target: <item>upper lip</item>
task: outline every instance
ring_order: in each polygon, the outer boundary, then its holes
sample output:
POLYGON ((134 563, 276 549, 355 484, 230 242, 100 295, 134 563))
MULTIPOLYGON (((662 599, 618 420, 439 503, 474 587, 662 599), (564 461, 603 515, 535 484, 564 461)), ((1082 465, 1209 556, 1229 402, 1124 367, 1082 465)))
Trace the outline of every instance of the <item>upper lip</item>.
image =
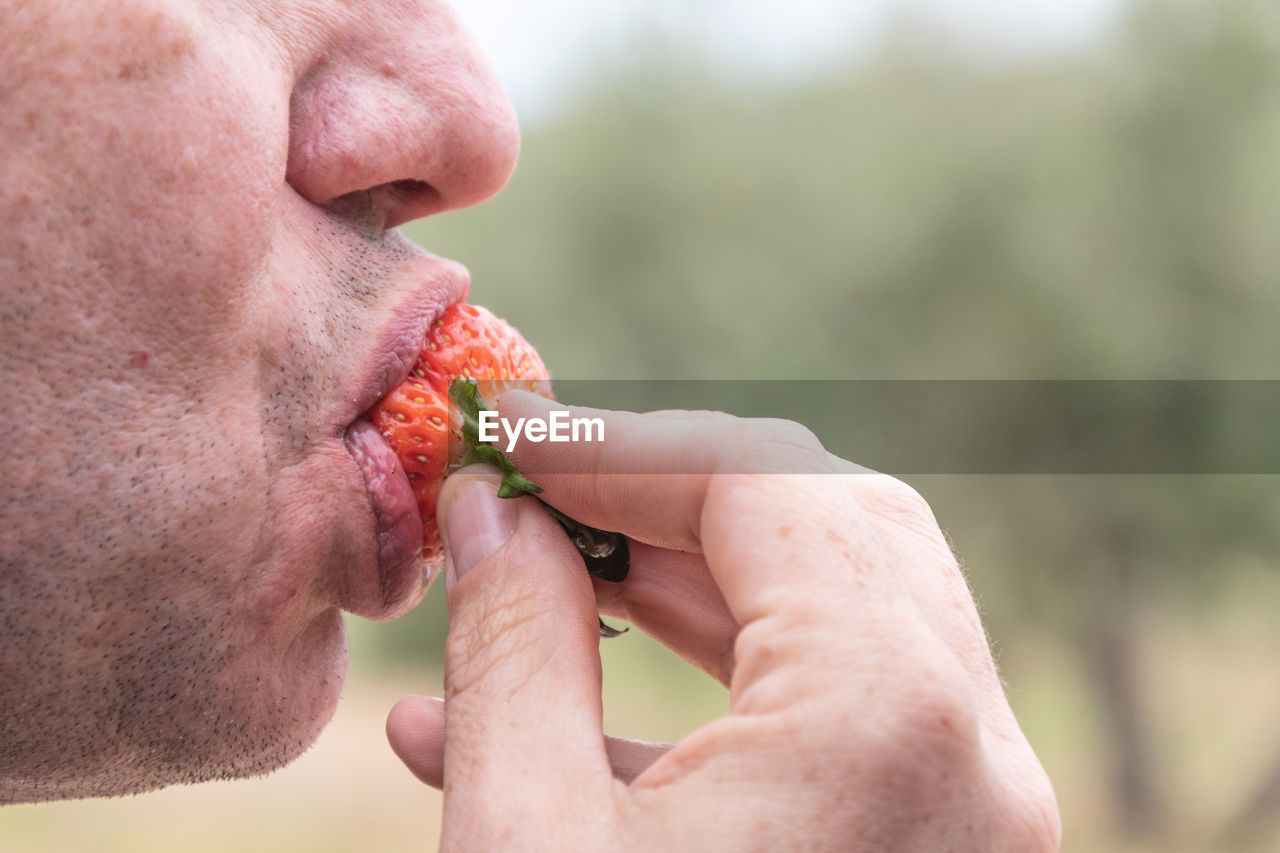
POLYGON ((365 351, 365 362, 359 370, 359 384, 349 399, 350 406, 341 422, 344 427, 365 413, 389 392, 405 380, 422 350, 430 324, 448 307, 465 299, 469 288, 469 276, 462 264, 422 252, 416 252, 412 263, 405 272, 404 280, 408 285, 372 338, 372 343, 365 351))

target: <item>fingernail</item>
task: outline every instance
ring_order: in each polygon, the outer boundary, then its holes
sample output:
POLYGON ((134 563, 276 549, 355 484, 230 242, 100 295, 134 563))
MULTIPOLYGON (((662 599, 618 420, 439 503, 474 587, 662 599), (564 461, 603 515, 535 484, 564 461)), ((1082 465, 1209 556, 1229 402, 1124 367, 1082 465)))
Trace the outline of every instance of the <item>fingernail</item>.
POLYGON ((447 544, 455 578, 460 578, 504 544, 514 532, 518 517, 518 507, 513 500, 497 498, 497 489, 489 480, 476 479, 462 486, 450 503, 445 520, 447 544))

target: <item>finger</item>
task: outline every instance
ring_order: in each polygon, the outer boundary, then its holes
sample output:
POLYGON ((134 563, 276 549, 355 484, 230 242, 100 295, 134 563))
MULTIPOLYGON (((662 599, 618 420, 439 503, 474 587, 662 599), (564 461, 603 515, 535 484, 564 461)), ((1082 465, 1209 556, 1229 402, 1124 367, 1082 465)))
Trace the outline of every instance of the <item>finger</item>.
POLYGON ((399 701, 389 713, 386 725, 387 738, 394 753, 419 780, 437 789, 443 788, 444 743, 445 737, 445 714, 443 700, 419 696, 411 696, 399 701))
MULTIPOLYGON (((851 484, 859 475, 839 474, 832 459, 807 429, 787 422, 711 418, 682 420, 568 407, 570 417, 599 417, 605 424, 604 442, 515 443, 513 461, 544 487, 543 497, 562 511, 588 524, 625 533, 634 540, 667 549, 706 553, 707 565, 734 621, 741 627, 777 609, 783 602, 802 603, 807 618, 824 611, 833 620, 869 570, 881 568, 870 515, 854 496, 851 484)), ((504 398, 505 417, 549 418, 553 403, 531 395, 513 393, 504 398)))
POLYGON ((727 685, 733 675, 734 647, 738 627, 702 555, 665 550, 634 542, 630 550, 630 570, 626 581, 621 584, 595 580, 597 603, 603 613, 625 620, 663 644, 687 661, 727 685))
POLYGON ((600 419, 605 425, 604 441, 552 442, 516 441, 510 455, 518 469, 544 488, 541 497, 575 519, 598 528, 623 532, 633 539, 670 550, 700 551, 700 515, 711 475, 754 473, 832 473, 834 469, 831 458, 812 435, 799 425, 784 421, 738 419, 719 413, 687 413, 687 417, 641 415, 562 405, 530 393, 510 392, 501 401, 502 416, 513 422, 521 418, 550 419, 551 410, 568 411, 571 419, 600 419))
POLYGON ((787 614, 797 632, 815 631, 824 634, 847 621, 871 617, 899 594, 898 568, 886 558, 882 536, 873 517, 856 498, 851 476, 833 474, 786 477, 728 475, 717 479, 709 489, 701 522, 706 558, 735 618, 742 627, 771 615, 787 614))
MULTIPOLYGON (((419 696, 409 696, 397 703, 388 715, 387 732, 393 751, 419 780, 437 789, 443 788, 445 711, 443 700, 419 696)), ((634 740, 606 735, 604 746, 613 778, 628 784, 672 748, 672 744, 634 740)))
POLYGON ((645 416, 675 420, 692 420, 721 419, 727 422, 735 419, 735 417, 723 412, 708 410, 667 409, 669 410, 657 410, 644 412, 645 416))
POLYGON ((504 820, 534 820, 558 798, 585 796, 592 783, 611 785, 602 729, 601 679, 594 593, 580 558, 555 520, 533 498, 499 499, 496 495, 498 476, 492 469, 470 468, 449 477, 440 496, 439 511, 449 559, 445 585, 450 618, 445 659, 445 807, 491 811, 494 803, 505 803, 504 820), (523 791, 519 804, 511 804, 511 790, 523 791))

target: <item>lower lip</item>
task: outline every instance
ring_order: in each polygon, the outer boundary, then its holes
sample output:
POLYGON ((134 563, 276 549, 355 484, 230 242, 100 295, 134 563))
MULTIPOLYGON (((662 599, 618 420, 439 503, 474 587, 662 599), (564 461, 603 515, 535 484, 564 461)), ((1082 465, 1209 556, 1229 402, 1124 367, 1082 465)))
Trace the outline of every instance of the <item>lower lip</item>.
POLYGON ((406 475, 394 453, 371 422, 360 420, 348 427, 344 440, 346 447, 362 474, 376 523, 377 573, 376 593, 371 589, 356 595, 346 608, 370 618, 391 618, 416 601, 424 581, 421 557, 422 525, 415 500, 406 475))

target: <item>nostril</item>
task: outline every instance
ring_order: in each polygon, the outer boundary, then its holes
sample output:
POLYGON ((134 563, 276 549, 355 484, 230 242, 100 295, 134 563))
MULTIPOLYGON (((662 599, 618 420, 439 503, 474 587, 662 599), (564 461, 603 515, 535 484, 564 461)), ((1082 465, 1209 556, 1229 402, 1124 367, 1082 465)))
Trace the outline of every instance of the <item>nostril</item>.
POLYGON ((440 211, 446 207, 438 190, 431 184, 419 180, 403 179, 348 193, 329 200, 322 205, 325 209, 372 234, 378 234, 408 221, 440 211))
POLYGON ((411 179, 404 179, 391 182, 386 186, 396 192, 411 195, 427 191, 435 193, 434 188, 429 184, 423 181, 411 179))
POLYGON ((391 228, 408 221, 440 211, 445 207, 441 194, 432 184, 414 179, 400 179, 375 188, 371 192, 384 196, 376 201, 387 213, 386 227, 391 228))

